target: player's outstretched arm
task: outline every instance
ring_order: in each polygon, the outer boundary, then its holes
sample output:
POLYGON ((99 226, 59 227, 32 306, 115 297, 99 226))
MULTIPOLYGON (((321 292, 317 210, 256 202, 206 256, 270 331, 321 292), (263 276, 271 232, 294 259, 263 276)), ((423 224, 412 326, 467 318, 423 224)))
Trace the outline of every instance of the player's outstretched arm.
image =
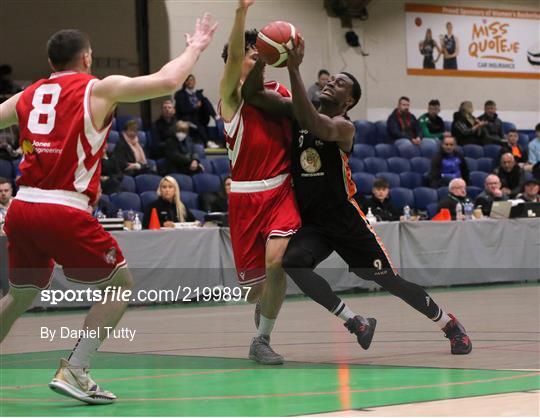
POLYGON ((264 88, 264 79, 263 75, 264 71, 265 63, 259 58, 255 65, 246 78, 241 88, 242 97, 246 102, 271 114, 278 116, 285 116, 290 118, 294 117, 291 98, 282 97, 279 93, 264 88))
POLYGON ((254 0, 239 0, 232 29, 229 38, 227 60, 225 64, 224 72, 220 84, 221 111, 222 115, 227 121, 233 117, 241 103, 240 84, 243 63, 245 55, 245 23, 248 9, 254 2, 254 0))
POLYGON ((284 43, 283 46, 287 49, 288 55, 287 65, 291 82, 292 94, 292 99, 294 114, 299 123, 300 127, 308 130, 318 138, 324 141, 334 142, 338 142, 341 148, 346 151, 350 151, 352 147, 355 128, 353 124, 342 116, 337 116, 332 118, 317 111, 310 100, 306 91, 305 86, 301 77, 299 67, 303 59, 304 53, 304 41, 301 37, 299 43, 294 46, 294 40, 291 39, 293 43, 293 48, 289 49, 284 43))
POLYGON ((16 105, 18 100, 22 93, 21 92, 11 97, 0 105, 0 129, 8 127, 12 125, 17 124, 18 120, 16 109, 16 105))

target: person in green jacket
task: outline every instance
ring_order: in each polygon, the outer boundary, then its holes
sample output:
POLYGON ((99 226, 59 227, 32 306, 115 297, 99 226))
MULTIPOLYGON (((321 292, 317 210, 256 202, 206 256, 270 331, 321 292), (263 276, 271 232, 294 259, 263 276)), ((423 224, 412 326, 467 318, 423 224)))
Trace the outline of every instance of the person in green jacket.
POLYGON ((428 104, 428 112, 422 115, 418 120, 424 138, 437 138, 441 141, 445 135, 445 131, 444 121, 438 115, 440 111, 440 102, 436 99, 432 99, 428 104))

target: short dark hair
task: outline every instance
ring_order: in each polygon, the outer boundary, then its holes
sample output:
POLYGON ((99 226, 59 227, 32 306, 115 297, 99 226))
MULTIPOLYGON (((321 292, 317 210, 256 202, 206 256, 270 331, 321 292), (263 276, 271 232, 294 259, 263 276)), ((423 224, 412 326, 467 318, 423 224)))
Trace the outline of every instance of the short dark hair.
POLYGON ((401 96, 398 101, 398 103, 402 101, 403 100, 409 102, 410 102, 410 101, 409 97, 403 96, 401 96))
POLYGON ((0 177, 0 184, 8 183, 11 187, 11 181, 6 178, 2 177, 0 177))
POLYGON ((438 99, 433 99, 429 101, 428 106, 440 106, 440 103, 438 99))
POLYGON ((389 188, 389 184, 387 180, 386 179, 382 177, 379 177, 374 180, 373 185, 372 187, 376 189, 384 189, 389 188))
POLYGON ((519 134, 517 130, 518 129, 512 128, 508 130, 507 134, 514 133, 518 134, 519 136, 519 134))
POLYGON ((325 75, 330 76, 330 74, 326 69, 322 69, 320 70, 319 70, 318 74, 318 78, 322 77, 321 76, 321 75, 325 75))
POLYGON ((352 90, 352 94, 353 102, 347 109, 347 111, 351 109, 357 104, 361 97, 361 87, 359 83, 355 77, 351 74, 347 72, 342 71, 341 74, 343 74, 349 78, 352 82, 353 83, 352 90))
POLYGON ((88 36, 80 30, 74 29, 65 29, 57 32, 51 36, 47 43, 47 54, 53 66, 56 70, 63 70, 83 51, 90 48, 90 42, 88 36))
POLYGON ((488 100, 484 103, 484 107, 491 106, 496 106, 496 103, 492 100, 488 100))
POLYGON ((540 131, 540 123, 538 123, 535 127, 535 131, 540 131))
MULTIPOLYGON (((255 47, 256 42, 258 34, 258 30, 256 29, 249 29, 251 30, 246 30, 244 34, 245 42, 245 52, 246 52, 254 47, 255 47)), ((223 50, 221 56, 226 64, 228 57, 228 48, 229 44, 228 43, 224 45, 223 50)))

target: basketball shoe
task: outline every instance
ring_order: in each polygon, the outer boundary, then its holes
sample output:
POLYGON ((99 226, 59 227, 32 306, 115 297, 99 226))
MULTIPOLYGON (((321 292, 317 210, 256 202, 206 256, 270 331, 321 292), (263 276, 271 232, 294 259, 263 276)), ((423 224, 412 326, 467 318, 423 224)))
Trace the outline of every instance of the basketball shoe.
POLYGON ((249 358, 261 364, 270 365, 276 365, 283 364, 284 360, 282 356, 277 353, 271 348, 270 343, 270 337, 266 335, 262 335, 253 338, 250 348, 249 353, 249 358))
POLYGON ((369 347, 373 338, 377 322, 376 318, 367 318, 367 324, 365 319, 358 315, 352 318, 351 318, 344 323, 344 326, 348 329, 350 333, 355 334, 357 337, 358 342, 363 349, 367 350, 369 347))
POLYGON ((472 343, 466 332, 465 328, 462 325, 452 314, 447 314, 451 319, 446 325, 443 329, 446 337, 450 340, 451 350, 451 354, 467 354, 471 352, 472 348, 472 343))

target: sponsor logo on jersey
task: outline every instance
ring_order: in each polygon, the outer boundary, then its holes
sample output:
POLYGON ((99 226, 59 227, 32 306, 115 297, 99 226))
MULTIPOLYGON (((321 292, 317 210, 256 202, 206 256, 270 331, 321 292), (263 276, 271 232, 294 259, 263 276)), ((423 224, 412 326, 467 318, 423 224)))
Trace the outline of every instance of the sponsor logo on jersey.
POLYGON ((108 250, 108 251, 104 253, 104 258, 105 262, 109 264, 114 265, 116 264, 116 248, 113 247, 108 250))
POLYGON ((27 139, 24 139, 22 142, 21 147, 24 154, 30 154, 34 153, 34 147, 31 141, 27 139))
POLYGON ((321 168, 322 164, 320 156, 316 149, 310 147, 303 151, 300 156, 300 163, 303 170, 308 173, 314 173, 318 172, 321 168))

